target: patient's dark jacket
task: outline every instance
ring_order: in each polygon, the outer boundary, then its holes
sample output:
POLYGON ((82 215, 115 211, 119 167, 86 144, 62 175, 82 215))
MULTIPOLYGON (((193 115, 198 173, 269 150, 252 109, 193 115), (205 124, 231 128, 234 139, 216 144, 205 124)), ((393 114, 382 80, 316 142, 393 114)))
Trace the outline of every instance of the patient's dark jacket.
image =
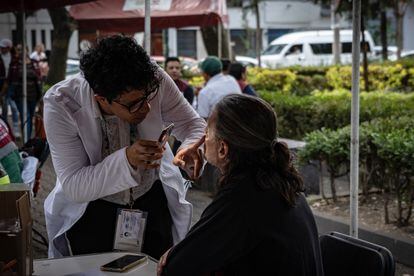
POLYGON ((240 182, 227 184, 219 191, 216 197, 203 213, 200 219, 191 229, 184 240, 175 246, 171 251, 167 259, 167 263, 163 270, 163 275, 308 275, 323 275, 322 263, 317 230, 313 215, 303 195, 298 196, 294 207, 289 206, 277 190, 264 190, 258 187, 253 176, 249 176, 240 182))

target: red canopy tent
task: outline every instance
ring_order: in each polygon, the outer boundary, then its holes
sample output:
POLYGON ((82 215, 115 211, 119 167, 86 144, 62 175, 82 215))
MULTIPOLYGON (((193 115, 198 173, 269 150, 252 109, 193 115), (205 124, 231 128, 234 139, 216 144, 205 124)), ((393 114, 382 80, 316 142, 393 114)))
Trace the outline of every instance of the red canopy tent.
MULTIPOLYGON (((78 21, 80 30, 97 30, 109 32, 115 32, 134 33, 144 30, 144 7, 136 6, 136 10, 128 4, 139 1, 121 0, 98 0, 98 1, 76 5, 70 8, 70 13, 73 18, 78 21)), ((151 28, 156 29, 161 29, 173 27, 177 28, 191 26, 207 26, 216 25, 220 22, 227 23, 228 20, 225 0, 161 0, 155 1, 153 0, 151 4, 151 28), (156 2, 161 3, 159 6, 156 2)))
POLYGON ((67 5, 71 5, 80 3, 88 1, 92 1, 90 0, 34 0, 12 0, 8 1, 6 0, 2 0, 0 7, 0 13, 6 12, 25 11, 32 11, 45 8, 54 8, 61 7, 67 5))

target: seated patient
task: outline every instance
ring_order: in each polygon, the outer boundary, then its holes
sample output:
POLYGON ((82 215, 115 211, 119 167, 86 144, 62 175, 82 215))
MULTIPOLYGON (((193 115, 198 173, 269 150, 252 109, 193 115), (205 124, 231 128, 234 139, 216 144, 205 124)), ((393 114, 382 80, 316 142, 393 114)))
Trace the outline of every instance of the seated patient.
POLYGON ((323 275, 318 235, 313 215, 302 193, 303 185, 301 177, 293 166, 289 150, 285 144, 277 141, 277 128, 276 115, 269 104, 259 98, 245 95, 235 94, 224 97, 217 105, 208 121, 205 140, 205 156, 208 162, 220 169, 222 175, 218 193, 213 201, 205 210, 200 219, 190 230, 185 239, 165 253, 161 258, 158 269, 158 275, 315 275, 323 275))

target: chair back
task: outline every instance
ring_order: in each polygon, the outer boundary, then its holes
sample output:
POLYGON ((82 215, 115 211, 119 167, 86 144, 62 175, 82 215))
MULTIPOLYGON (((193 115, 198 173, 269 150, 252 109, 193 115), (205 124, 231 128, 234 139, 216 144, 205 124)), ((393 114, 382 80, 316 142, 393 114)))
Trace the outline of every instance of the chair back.
POLYGON ((331 233, 320 236, 320 244, 321 248, 324 271, 325 276, 347 276, 351 275, 360 276, 370 275, 383 276, 389 276, 386 274, 386 262, 382 254, 378 251, 360 243, 356 243, 352 241, 336 236, 331 233))
POLYGON ((337 237, 350 241, 352 243, 362 245, 377 251, 382 255, 385 262, 385 270, 384 275, 387 276, 394 276, 395 274, 395 261, 393 256, 389 249, 385 247, 369 242, 364 240, 355 238, 351 236, 342 233, 336 232, 331 232, 330 234, 337 237))

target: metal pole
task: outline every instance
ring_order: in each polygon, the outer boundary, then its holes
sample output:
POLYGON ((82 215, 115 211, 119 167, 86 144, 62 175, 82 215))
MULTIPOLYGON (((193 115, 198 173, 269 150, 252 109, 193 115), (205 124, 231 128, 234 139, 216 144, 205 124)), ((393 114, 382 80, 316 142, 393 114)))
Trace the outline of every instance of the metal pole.
POLYGON ((351 151, 350 174, 351 174, 350 181, 350 235, 354 237, 358 237, 358 193, 359 159, 359 88, 360 66, 360 38, 361 16, 361 0, 353 0, 353 32, 352 55, 352 96, 351 119, 351 151))
POLYGON ((151 4, 150 0, 145 0, 145 32, 144 37, 145 45, 145 49, 148 55, 151 55, 151 16, 150 12, 151 4))
POLYGON ((22 77, 23 83, 23 115, 21 121, 23 129, 23 141, 25 144, 28 140, 28 131, 27 110, 27 70, 26 57, 28 54, 26 50, 26 34, 25 17, 25 13, 23 10, 22 15, 22 30, 23 35, 22 42, 22 63, 23 73, 22 77))
POLYGON ((218 24, 218 32, 217 30, 218 36, 218 58, 221 58, 222 56, 222 26, 220 21, 218 24))
POLYGON ((338 18, 337 13, 336 15, 337 0, 331 0, 331 28, 333 31, 334 38, 333 47, 334 64, 340 64, 340 34, 338 18))

